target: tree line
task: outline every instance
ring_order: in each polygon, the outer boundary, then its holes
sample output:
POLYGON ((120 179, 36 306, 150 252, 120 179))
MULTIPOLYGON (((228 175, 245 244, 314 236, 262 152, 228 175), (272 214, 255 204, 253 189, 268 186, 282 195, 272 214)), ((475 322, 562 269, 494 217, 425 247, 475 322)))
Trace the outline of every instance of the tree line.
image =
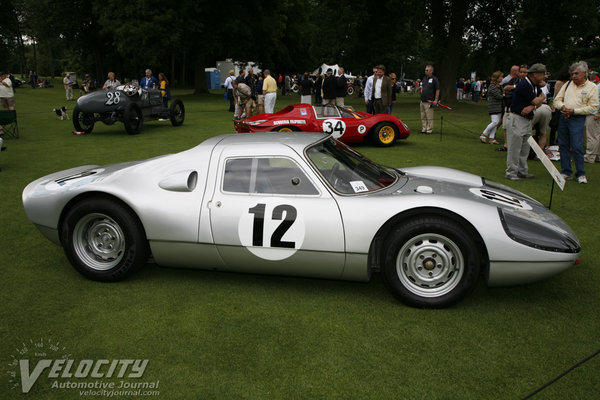
POLYGON ((443 98, 452 100, 455 80, 475 73, 484 79, 497 69, 507 72, 512 64, 543 62, 555 73, 575 60, 586 60, 598 67, 600 60, 600 2, 596 0, 580 0, 576 3, 559 0, 504 0, 383 0, 375 3, 362 0, 250 0, 243 2, 196 0, 102 0, 0 0, 3 18, 0 28, 0 61, 15 74, 25 76, 32 70, 43 76, 59 76, 65 71, 88 73, 102 82, 108 71, 114 71, 120 79, 141 77, 145 68, 165 72, 173 85, 193 86, 198 93, 206 91, 204 67, 214 67, 217 61, 229 58, 241 62, 252 61, 277 73, 295 73, 313 70, 322 63, 339 64, 356 75, 367 72, 376 64, 385 64, 388 71, 414 79, 422 77, 425 64, 432 64, 441 84, 443 98))

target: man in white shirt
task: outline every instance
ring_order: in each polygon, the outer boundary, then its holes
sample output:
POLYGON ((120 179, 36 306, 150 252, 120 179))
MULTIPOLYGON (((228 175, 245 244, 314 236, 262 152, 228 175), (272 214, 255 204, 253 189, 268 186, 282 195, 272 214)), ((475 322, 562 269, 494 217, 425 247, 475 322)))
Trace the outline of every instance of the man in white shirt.
POLYGON ((374 76, 378 69, 374 67, 373 70, 373 75, 369 76, 366 81, 365 85, 364 94, 365 103, 367 108, 367 113, 372 114, 373 114, 372 91, 373 93, 373 82, 374 76))

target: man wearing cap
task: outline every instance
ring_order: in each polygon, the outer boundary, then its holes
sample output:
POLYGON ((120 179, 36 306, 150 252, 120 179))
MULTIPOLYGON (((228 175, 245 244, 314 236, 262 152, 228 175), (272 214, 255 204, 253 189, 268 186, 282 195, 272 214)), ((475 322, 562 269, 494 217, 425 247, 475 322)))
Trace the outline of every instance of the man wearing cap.
POLYGON ((14 93, 13 89, 12 82, 8 77, 6 72, 0 72, 0 104, 4 110, 15 110, 15 104, 14 93))
POLYGON ((571 80, 562 86, 559 92, 555 97, 553 103, 554 108, 560 110, 558 130, 558 141, 560 153, 561 172, 565 179, 572 179, 571 153, 575 164, 577 181, 581 184, 588 184, 584 167, 584 155, 583 151, 584 129, 587 115, 594 113, 599 107, 598 87, 587 79, 588 67, 586 62, 576 62, 570 66, 571 80))
POLYGON ((532 126, 531 121, 533 118, 535 108, 541 106, 545 97, 539 85, 545 75, 546 69, 544 65, 539 63, 531 66, 527 71, 527 76, 519 82, 514 90, 510 107, 511 117, 508 121, 507 132, 507 140, 508 144, 507 151, 507 166, 505 177, 510 180, 519 180, 522 178, 532 178, 535 176, 528 173, 528 169, 527 160, 529 152, 529 145, 527 140, 531 135, 532 126))
POLYGON ((229 75, 226 79, 223 85, 225 88, 227 92, 227 100, 228 98, 230 104, 229 111, 230 112, 235 112, 235 106, 234 99, 232 82, 235 80, 235 73, 233 69, 229 71, 229 75))
POLYGON ((265 113, 273 113, 275 105, 277 94, 277 83, 270 73, 270 69, 267 69, 263 72, 265 77, 263 81, 263 87, 264 103, 265 113))

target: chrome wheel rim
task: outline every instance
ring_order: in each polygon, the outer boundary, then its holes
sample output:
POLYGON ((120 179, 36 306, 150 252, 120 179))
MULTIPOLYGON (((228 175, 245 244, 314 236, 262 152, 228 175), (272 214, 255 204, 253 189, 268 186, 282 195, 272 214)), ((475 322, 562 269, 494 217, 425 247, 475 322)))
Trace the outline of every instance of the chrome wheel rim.
POLYGON ((447 237, 439 234, 428 233, 417 236, 411 239, 402 247, 397 256, 396 271, 403 286, 411 292, 419 296, 431 298, 445 295, 454 289, 459 283, 464 273, 464 258, 458 245, 447 237))
POLYGON ((78 257, 87 266, 93 269, 101 271, 109 270, 117 265, 122 259, 124 255, 125 244, 125 237, 123 232, 119 225, 111 218, 103 214, 97 213, 89 214, 80 219, 75 226, 73 234, 73 243, 74 249, 78 257))

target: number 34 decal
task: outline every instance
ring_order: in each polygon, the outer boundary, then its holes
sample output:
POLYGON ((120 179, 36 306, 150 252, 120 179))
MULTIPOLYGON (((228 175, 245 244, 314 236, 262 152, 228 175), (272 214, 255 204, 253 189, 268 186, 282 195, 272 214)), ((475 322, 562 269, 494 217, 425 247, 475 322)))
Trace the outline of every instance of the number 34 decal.
POLYGON ((336 139, 342 136, 346 130, 346 126, 344 121, 336 119, 328 119, 322 122, 322 128, 324 133, 330 134, 336 139))
POLYGON ((249 251, 262 258, 272 260, 279 260, 290 257, 302 246, 305 234, 305 225, 303 216, 295 207, 289 204, 282 204, 275 199, 269 199, 247 209, 247 213, 242 214, 238 228, 238 232, 241 242, 249 251))

